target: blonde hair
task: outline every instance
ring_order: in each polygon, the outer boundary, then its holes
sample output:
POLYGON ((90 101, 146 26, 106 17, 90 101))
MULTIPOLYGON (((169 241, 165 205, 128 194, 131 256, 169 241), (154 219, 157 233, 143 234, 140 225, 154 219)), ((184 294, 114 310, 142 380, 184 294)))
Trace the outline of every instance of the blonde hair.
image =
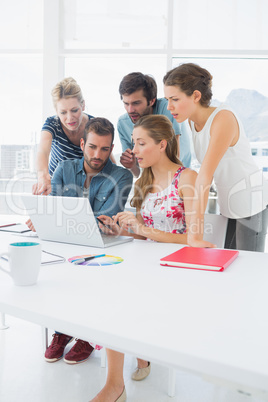
MULTIPOLYGON (((163 140, 167 140, 167 145, 165 151, 167 156, 170 160, 172 162, 182 166, 181 162, 177 156, 177 151, 178 147, 175 133, 171 122, 166 116, 162 115, 147 115, 140 118, 136 124, 135 123, 134 128, 141 127, 147 131, 148 136, 152 138, 157 145, 163 140)), ((147 195, 153 187, 154 176, 151 167, 147 167, 149 168, 144 168, 141 177, 136 181, 134 189, 134 195, 131 201, 131 205, 139 210, 140 210, 142 203, 147 195)))
POLYGON ((63 98, 67 99, 70 98, 77 98, 81 105, 82 104, 84 103, 84 100, 80 86, 77 83, 72 77, 67 77, 62 80, 55 85, 51 92, 53 104, 56 109, 57 103, 57 102, 63 98))

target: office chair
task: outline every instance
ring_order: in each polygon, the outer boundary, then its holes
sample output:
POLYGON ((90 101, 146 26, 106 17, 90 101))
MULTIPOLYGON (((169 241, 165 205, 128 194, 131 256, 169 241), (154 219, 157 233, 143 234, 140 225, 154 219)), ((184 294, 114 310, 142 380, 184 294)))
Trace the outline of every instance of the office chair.
POLYGON ((0 312, 2 313, 0 313, 1 318, 0 323, 0 330, 8 329, 9 327, 6 325, 5 320, 5 313, 0 312))

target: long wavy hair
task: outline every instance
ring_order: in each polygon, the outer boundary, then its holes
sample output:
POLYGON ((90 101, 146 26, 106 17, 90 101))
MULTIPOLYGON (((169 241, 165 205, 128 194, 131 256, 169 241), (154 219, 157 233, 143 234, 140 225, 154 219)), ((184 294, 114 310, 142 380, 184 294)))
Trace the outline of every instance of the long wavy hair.
MULTIPOLYGON (((140 118, 133 128, 141 127, 147 131, 148 136, 152 138, 157 145, 163 140, 167 140, 167 145, 165 151, 167 156, 170 160, 172 162, 182 166, 181 162, 177 156, 177 142, 174 130, 170 121, 166 116, 162 115, 148 115, 140 118)), ((146 196, 150 191, 153 187, 154 176, 151 167, 146 167, 148 168, 144 168, 140 178, 136 182, 134 188, 134 195, 130 203, 134 207, 139 211, 143 202, 146 196)))

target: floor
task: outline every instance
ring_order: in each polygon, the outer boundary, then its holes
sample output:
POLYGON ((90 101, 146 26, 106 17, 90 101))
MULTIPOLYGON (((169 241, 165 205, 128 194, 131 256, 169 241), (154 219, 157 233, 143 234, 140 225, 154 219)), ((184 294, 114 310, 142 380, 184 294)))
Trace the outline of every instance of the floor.
MULTIPOLYGON (((10 316, 6 316, 6 322, 10 327, 5 330, 0 330, 0 402, 87 402, 101 389, 105 382, 106 369, 100 367, 100 352, 95 350, 87 362, 73 366, 68 365, 62 360, 56 363, 47 363, 43 358, 43 353, 41 329, 38 325, 32 324, 10 316)), ((153 364, 150 376, 142 382, 135 382, 130 379, 131 373, 135 366, 135 361, 134 357, 127 355, 125 361, 125 381, 128 397, 128 402, 265 402, 261 398, 243 394, 238 391, 212 384, 198 376, 178 369, 176 381, 176 396, 172 398, 167 397, 168 375, 168 368, 157 364, 153 364)))

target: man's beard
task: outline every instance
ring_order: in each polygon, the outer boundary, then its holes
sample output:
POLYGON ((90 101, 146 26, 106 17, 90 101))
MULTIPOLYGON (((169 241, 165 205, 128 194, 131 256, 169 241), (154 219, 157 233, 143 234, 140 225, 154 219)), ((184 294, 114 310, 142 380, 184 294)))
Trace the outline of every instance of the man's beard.
POLYGON ((151 113, 151 106, 147 106, 147 107, 141 115, 137 113, 135 114, 134 112, 133 114, 138 116, 137 120, 136 118, 134 122, 132 119, 131 114, 129 114, 129 116, 131 120, 134 124, 139 121, 140 118, 144 116, 152 114, 151 113))
POLYGON ((104 161, 100 159, 94 158, 88 159, 84 154, 84 159, 88 166, 93 170, 97 171, 101 171, 106 164, 109 158, 109 157, 104 161), (92 163, 92 161, 101 161, 102 163, 97 165, 97 166, 92 163))

